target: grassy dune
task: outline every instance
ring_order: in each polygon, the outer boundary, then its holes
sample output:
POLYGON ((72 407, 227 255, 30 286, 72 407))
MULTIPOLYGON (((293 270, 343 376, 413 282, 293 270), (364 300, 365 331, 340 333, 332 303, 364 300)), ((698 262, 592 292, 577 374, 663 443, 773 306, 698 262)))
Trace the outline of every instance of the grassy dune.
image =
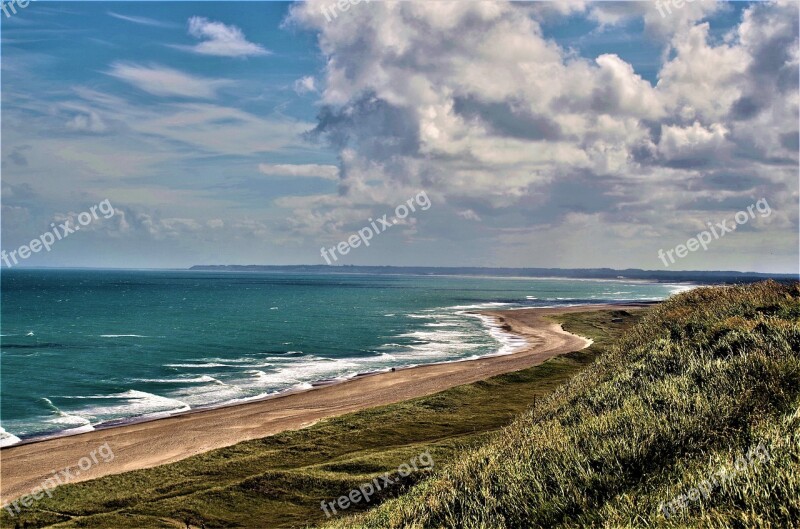
MULTIPOLYGON (((217 450, 169 465, 58 487, 52 499, 44 497, 14 519, 5 511, 0 512, 0 527, 39 527, 139 529, 158 528, 252 528, 256 529, 302 527, 326 522, 319 502, 334 499, 381 474, 395 471, 399 465, 427 450, 433 455, 436 469, 458 459, 493 436, 500 429, 587 366, 617 337, 634 323, 639 315, 618 311, 570 314, 561 318, 566 329, 595 339, 595 345, 585 350, 549 360, 540 366, 445 391, 428 397, 359 412, 320 422, 315 426, 217 450)), ((408 490, 427 474, 419 471, 372 500, 370 506, 408 490)), ((364 506, 354 506, 348 512, 356 512, 364 506)))
POLYGON ((458 458, 404 495, 360 516, 336 520, 330 528, 412 528, 435 527, 491 528, 530 527, 703 527, 712 528, 795 527, 800 515, 800 287, 767 282, 743 287, 704 288, 681 294, 652 309, 602 357, 481 446, 467 450, 458 458), (718 480, 701 495, 696 488, 723 470, 729 468, 728 478, 718 480), (690 493, 682 508, 664 512, 663 503, 690 493), (760 444, 770 459, 753 457, 752 449, 760 444))

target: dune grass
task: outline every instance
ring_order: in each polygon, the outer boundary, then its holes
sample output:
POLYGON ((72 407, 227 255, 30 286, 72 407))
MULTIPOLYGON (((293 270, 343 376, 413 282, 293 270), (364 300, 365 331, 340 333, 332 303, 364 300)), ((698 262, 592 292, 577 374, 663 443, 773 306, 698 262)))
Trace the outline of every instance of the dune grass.
POLYGON ((600 359, 480 446, 471 448, 406 494, 362 515, 336 520, 328 528, 402 528, 633 527, 768 528, 797 527, 800 516, 800 286, 766 282, 748 286, 703 288, 681 294, 652 309, 600 359), (741 467, 741 471, 698 494, 698 487, 724 468, 741 467), (747 453, 760 444, 769 455, 769 460, 747 462, 747 453), (683 507, 671 511, 663 505, 686 494, 683 507))
MULTIPOLYGON (((462 457, 509 423, 534 402, 538 402, 591 363, 617 337, 639 317, 638 312, 600 311, 565 315, 560 320, 566 329, 594 339, 596 344, 583 351, 554 358, 537 367, 450 389, 431 396, 367 410, 320 422, 314 426, 224 448, 167 465, 59 487, 51 498, 44 498, 12 519, 5 510, 0 512, 0 527, 38 527, 139 529, 160 528, 284 528, 313 526, 327 521, 320 507, 321 500, 332 500, 385 472, 394 472, 398 466, 425 451, 430 451, 437 468, 462 457)), ((419 471, 377 497, 368 506, 401 494, 427 475, 419 471)), ((357 512, 365 507, 356 505, 347 512, 357 512)))

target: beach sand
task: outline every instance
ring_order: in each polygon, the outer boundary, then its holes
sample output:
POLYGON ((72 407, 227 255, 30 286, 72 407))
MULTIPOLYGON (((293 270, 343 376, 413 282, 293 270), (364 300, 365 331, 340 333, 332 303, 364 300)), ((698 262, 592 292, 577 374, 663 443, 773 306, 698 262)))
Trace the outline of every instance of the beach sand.
POLYGON ((566 332, 545 316, 594 310, 641 308, 643 304, 599 305, 545 309, 480 312, 495 319, 505 330, 525 338, 527 344, 512 354, 486 357, 474 360, 428 365, 357 377, 344 382, 267 399, 219 408, 186 413, 152 421, 136 423, 64 437, 17 445, 0 450, 0 469, 2 473, 0 497, 7 502, 30 492, 55 472, 73 466, 71 483, 134 470, 153 467, 247 440, 261 438, 287 430, 303 428, 325 418, 432 394, 452 387, 531 367, 558 355, 579 350, 589 345, 589 340, 566 332), (76 469, 80 460, 106 443, 111 447, 115 458, 107 463, 102 459, 87 470, 76 469))

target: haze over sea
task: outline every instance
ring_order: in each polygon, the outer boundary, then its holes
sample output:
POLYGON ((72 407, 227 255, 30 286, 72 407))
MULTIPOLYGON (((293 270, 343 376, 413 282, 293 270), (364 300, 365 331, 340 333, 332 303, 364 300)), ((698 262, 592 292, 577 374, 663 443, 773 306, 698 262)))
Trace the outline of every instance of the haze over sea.
POLYGON ((310 388, 315 382, 345 379, 362 373, 511 352, 522 343, 470 311, 583 304, 627 300, 658 300, 690 286, 634 281, 426 276, 170 271, 16 270, 2 272, 1 380, 0 444, 7 445, 29 438, 92 430, 97 427, 261 398, 287 390, 310 388))

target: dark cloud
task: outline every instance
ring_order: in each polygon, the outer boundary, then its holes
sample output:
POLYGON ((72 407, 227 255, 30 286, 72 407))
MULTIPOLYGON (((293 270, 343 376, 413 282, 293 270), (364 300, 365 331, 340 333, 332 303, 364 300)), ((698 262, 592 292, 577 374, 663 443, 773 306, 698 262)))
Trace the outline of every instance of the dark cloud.
POLYGON ((800 148, 800 131, 793 131, 785 134, 781 134, 780 138, 781 144, 784 148, 793 153, 797 153, 800 148))
POLYGON ((454 97, 454 109, 456 113, 468 119, 478 119, 482 122, 496 135, 536 141, 544 140, 555 141, 562 139, 563 135, 560 125, 549 117, 530 113, 525 110, 520 102, 482 102, 473 97, 454 97))
MULTIPOLYGON (((20 167, 24 167, 28 166, 28 160, 23 151, 29 150, 31 148, 28 146, 20 146, 14 148, 11 153, 9 153, 7 157, 15 166, 20 167)), ((7 165, 4 159, 3 166, 7 165)))
POLYGON ((307 139, 317 140, 322 139, 332 146, 341 149, 349 147, 356 147, 367 156, 376 159, 382 159, 397 155, 415 155, 419 149, 419 140, 415 121, 409 110, 392 105, 371 93, 365 93, 355 101, 339 108, 328 106, 323 107, 318 115, 318 125, 306 134, 307 139))
POLYGON ((790 5, 787 10, 768 5, 754 5, 747 13, 744 23, 749 24, 749 35, 744 44, 748 51, 751 60, 744 77, 746 85, 745 93, 735 102, 731 109, 731 118, 735 120, 749 120, 755 118, 762 112, 771 107, 773 100, 784 94, 797 93, 800 81, 798 67, 796 60, 798 29, 798 20, 796 7, 790 5))
POLYGON ((760 112, 767 107, 768 101, 759 101, 760 98, 756 96, 742 96, 734 103, 731 109, 731 119, 739 121, 746 121, 757 117, 760 112))

